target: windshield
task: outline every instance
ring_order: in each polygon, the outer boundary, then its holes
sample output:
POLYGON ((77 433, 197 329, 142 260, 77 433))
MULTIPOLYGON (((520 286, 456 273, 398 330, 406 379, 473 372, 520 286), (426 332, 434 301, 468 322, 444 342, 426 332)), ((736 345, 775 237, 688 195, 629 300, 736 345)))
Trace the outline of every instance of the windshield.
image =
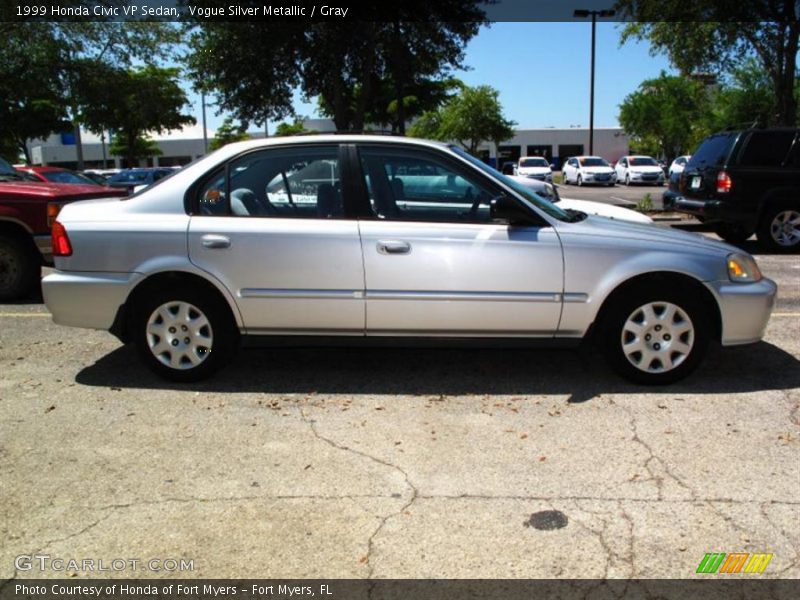
POLYGON ((15 169, 7 162, 4 159, 0 158, 0 181, 17 181, 26 179, 23 174, 15 169))
POLYGON ((649 157, 630 157, 630 166, 658 166, 657 162, 653 158, 649 157))
POLYGON ((552 217, 562 221, 568 222, 573 220, 572 216, 538 194, 529 189, 526 189, 523 185, 500 173, 495 169, 456 146, 452 145, 448 147, 456 154, 469 162, 494 179, 515 190, 519 195, 539 209, 552 217))
POLYGON ((604 159, 599 157, 587 157, 585 158, 581 158, 580 161, 581 166, 590 167, 609 166, 608 162, 604 159))
POLYGON ((522 159, 519 164, 519 167, 549 167, 549 165, 545 159, 541 158, 530 158, 526 159, 522 159))
POLYGON ((80 174, 67 171, 46 171, 41 173, 44 178, 51 182, 57 183, 76 184, 98 185, 95 181, 87 177, 80 174))

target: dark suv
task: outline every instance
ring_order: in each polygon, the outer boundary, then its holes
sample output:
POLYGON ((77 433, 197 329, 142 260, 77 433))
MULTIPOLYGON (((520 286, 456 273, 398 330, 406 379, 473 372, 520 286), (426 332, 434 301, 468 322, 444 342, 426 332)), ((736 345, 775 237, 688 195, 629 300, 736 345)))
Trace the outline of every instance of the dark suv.
POLYGON ((766 249, 774 251, 792 251, 800 247, 800 130, 792 128, 777 129, 752 129, 717 133, 705 139, 694 154, 681 175, 679 196, 670 199, 668 208, 692 214, 713 227, 720 237, 732 243, 741 243, 756 232, 758 240, 766 249))

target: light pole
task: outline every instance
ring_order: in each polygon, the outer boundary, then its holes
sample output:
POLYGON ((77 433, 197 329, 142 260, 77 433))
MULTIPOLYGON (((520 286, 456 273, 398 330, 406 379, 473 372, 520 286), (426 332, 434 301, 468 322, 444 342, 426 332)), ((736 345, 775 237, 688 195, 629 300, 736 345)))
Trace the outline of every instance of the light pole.
POLYGON ((589 127, 589 154, 593 156, 593 143, 594 123, 593 119, 594 111, 594 92, 595 70, 595 49, 596 27, 596 21, 597 17, 613 17, 616 11, 609 9, 597 10, 577 9, 573 13, 576 18, 585 18, 591 16, 592 29, 591 44, 591 60, 590 83, 590 104, 589 127))
POLYGON ((208 154, 208 139, 207 134, 206 111, 206 106, 205 91, 201 90, 202 117, 203 136, 204 150, 204 154, 208 154))

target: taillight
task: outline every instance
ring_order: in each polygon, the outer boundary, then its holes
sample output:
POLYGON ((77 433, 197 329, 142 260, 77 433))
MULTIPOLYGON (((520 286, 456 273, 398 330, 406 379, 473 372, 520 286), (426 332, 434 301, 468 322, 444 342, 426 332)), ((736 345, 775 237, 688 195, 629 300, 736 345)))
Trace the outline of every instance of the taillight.
POLYGON ((60 222, 55 221, 52 227, 52 254, 56 257, 67 257, 72 255, 72 247, 65 228, 60 222))
POLYGON ((731 191, 732 185, 732 180, 726 171, 720 171, 717 176, 717 187, 716 189, 717 193, 727 193, 731 191))
POLYGON ((62 207, 62 204, 55 202, 49 202, 47 205, 47 226, 52 227, 55 222, 58 215, 62 207))

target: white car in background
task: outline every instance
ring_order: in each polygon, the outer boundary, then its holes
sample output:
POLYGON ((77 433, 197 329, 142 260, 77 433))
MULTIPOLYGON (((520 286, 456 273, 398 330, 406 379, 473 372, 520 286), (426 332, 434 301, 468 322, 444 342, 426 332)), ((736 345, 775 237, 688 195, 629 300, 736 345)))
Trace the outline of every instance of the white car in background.
POLYGON ((646 224, 652 224, 653 220, 648 216, 637 211, 601 202, 563 198, 559 194, 557 186, 546 182, 518 176, 511 176, 510 179, 529 189, 565 210, 573 210, 592 215, 630 222, 646 224))
POLYGON ((544 157, 535 156, 529 157, 521 157, 516 168, 515 175, 543 181, 552 182, 552 167, 544 157))
POLYGON ((639 155, 631 155, 620 158, 615 167, 617 180, 626 184, 638 183, 656 185, 663 185, 665 181, 665 175, 663 169, 655 159, 649 156, 639 155))
POLYGON ((576 156, 568 159, 562 167, 563 184, 569 184, 574 183, 580 186, 587 184, 594 184, 612 186, 616 183, 616 176, 614 170, 604 158, 597 156, 576 156))
POLYGON ((669 168, 669 175, 678 174, 682 173, 682 172, 691 158, 691 155, 684 155, 676 158, 671 164, 669 168))

